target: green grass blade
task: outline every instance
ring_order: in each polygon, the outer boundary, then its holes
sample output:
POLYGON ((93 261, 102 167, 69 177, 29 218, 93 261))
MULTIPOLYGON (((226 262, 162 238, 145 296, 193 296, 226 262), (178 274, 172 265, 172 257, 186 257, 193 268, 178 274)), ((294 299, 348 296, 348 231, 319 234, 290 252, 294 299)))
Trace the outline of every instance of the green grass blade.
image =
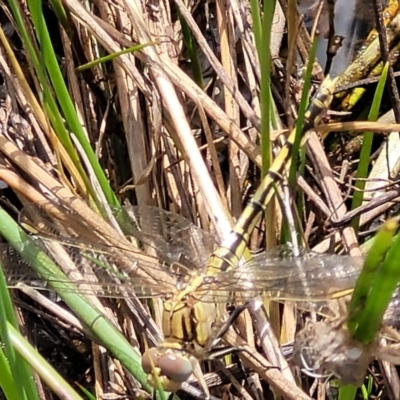
MULTIPOLYGON (((275 10, 275 0, 262 1, 262 5, 263 9, 261 11, 258 0, 250 0, 253 23, 253 29, 256 47, 260 68, 260 109, 261 117, 260 144, 262 160, 261 171, 261 178, 266 175, 272 163, 272 151, 270 130, 271 132, 272 122, 276 123, 274 116, 275 109, 271 89, 271 61, 270 47, 273 22, 273 18, 275 10)), ((274 221, 274 203, 267 205, 264 214, 267 228, 266 235, 266 242, 267 246, 274 246, 276 241, 276 237, 274 221)))
MULTIPOLYGON (((363 199, 363 190, 365 186, 365 178, 367 178, 369 169, 372 144, 374 133, 372 132, 364 132, 363 144, 361 149, 360 158, 357 170, 355 186, 357 190, 355 190, 351 209, 354 209, 362 205, 363 199)), ((383 70, 377 86, 368 119, 370 121, 377 121, 383 94, 385 87, 389 64, 387 63, 383 70)), ((356 232, 358 231, 360 216, 356 216, 352 221, 352 226, 356 232)))
POLYGON ((358 323, 359 314, 364 309, 366 301, 372 287, 378 271, 392 243, 392 241, 397 229, 397 223, 393 220, 388 220, 376 235, 371 248, 366 257, 363 268, 357 280, 351 300, 348 306, 349 315, 348 326, 350 333, 353 334, 358 323))
POLYGON ((271 92, 271 78, 270 74, 271 68, 271 63, 270 44, 273 18, 275 7, 275 0, 271 0, 263 2, 262 30, 262 35, 256 42, 258 55, 260 63, 261 79, 261 83, 260 102, 262 119, 261 120, 261 152, 263 160, 262 169, 262 176, 265 176, 271 164, 271 144, 270 140, 271 118, 273 111, 273 100, 271 92))
MULTIPOLYGON (((4 394, 7 399, 19 399, 24 400, 29 398, 25 396, 23 389, 23 384, 16 384, 16 380, 14 375, 11 371, 9 359, 5 355, 2 349, 0 349, 0 369, 1 373, 0 376, 0 387, 4 394)), ((17 382, 21 383, 21 379, 18 379, 17 382)), ((38 399, 37 395, 33 398, 38 399)), ((22 382, 26 382, 24 379, 22 382)))
POLYGON ((352 400, 356 398, 356 393, 357 389, 355 386, 351 385, 348 385, 340 387, 339 393, 338 400, 352 400))
POLYGON ((15 352, 12 341, 10 337, 9 325, 13 326, 15 330, 19 329, 17 320, 15 316, 14 310, 2 269, 0 267, 0 333, 2 344, 2 349, 0 353, 0 362, 1 368, 0 385, 8 399, 24 399, 31 400, 39 399, 36 388, 32 379, 32 371, 21 356, 15 352))
MULTIPOLYGON (((316 38, 313 43, 311 48, 305 76, 301 99, 299 107, 298 116, 296 123, 296 137, 292 149, 291 160, 291 164, 289 172, 289 186, 293 188, 294 187, 298 170, 297 160, 298 158, 301 141, 303 134, 305 120, 304 119, 307 108, 309 104, 309 94, 311 86, 312 73, 318 42, 316 38)), ((304 151, 301 157, 302 165, 301 169, 304 170, 305 160, 305 153, 304 151)))
MULTIPOLYGON (((377 333, 381 326, 383 316, 397 286, 400 281, 400 268, 398 260, 400 259, 400 235, 397 235, 396 239, 389 250, 385 259, 375 274, 375 278, 365 303, 365 307, 360 311, 358 317, 354 321, 352 325, 352 337, 356 340, 364 344, 368 344, 373 341, 377 333)), ((396 225, 398 223, 392 222, 396 225)))
MULTIPOLYGON (((316 55, 318 42, 317 38, 313 42, 310 51, 309 58, 304 79, 304 82, 301 99, 299 106, 298 117, 296 123, 296 136, 293 145, 291 155, 291 162, 289 170, 289 176, 288 180, 289 186, 295 194, 295 190, 297 174, 303 176, 306 162, 306 153, 305 148, 300 148, 302 139, 305 133, 304 130, 304 117, 309 104, 309 94, 311 86, 312 72, 316 55), (300 158, 300 167, 297 162, 298 158, 300 158)), ((301 213, 304 208, 304 196, 300 192, 296 199, 296 203, 298 212, 301 213)), ((283 225, 283 230, 288 231, 285 221, 283 225)), ((299 214, 297 218, 301 219, 301 214, 299 214)), ((286 232, 284 236, 288 236, 286 232)))
POLYGON ((194 80, 201 89, 204 89, 203 72, 201 66, 200 59, 196 45, 195 40, 191 31, 186 21, 182 16, 178 9, 178 15, 180 23, 181 23, 183 39, 187 50, 190 61, 190 67, 191 65, 194 80))
POLYGON ((80 67, 76 68, 75 71, 80 72, 84 71, 84 70, 92 68, 100 64, 112 61, 117 58, 121 55, 132 53, 141 50, 146 47, 151 46, 156 44, 153 42, 148 42, 150 43, 142 44, 138 45, 127 48, 118 52, 112 53, 106 56, 102 57, 90 62, 80 66, 80 67))
POLYGON ((264 176, 270 167, 271 161, 271 150, 270 135, 271 123, 274 109, 271 91, 270 75, 271 69, 271 61, 270 46, 273 18, 275 7, 275 1, 263 1, 263 10, 261 11, 257 0, 250 1, 253 23, 253 29, 258 57, 260 65, 260 71, 261 77, 260 88, 261 126, 261 143, 262 165, 262 176, 264 176))
POLYGON ((85 388, 78 383, 78 385, 82 391, 86 396, 89 400, 96 400, 96 397, 95 397, 85 388))
POLYGON ((81 400, 81 397, 57 372, 25 339, 11 324, 7 324, 7 327, 11 343, 18 352, 37 372, 40 377, 59 398, 73 400, 81 400))

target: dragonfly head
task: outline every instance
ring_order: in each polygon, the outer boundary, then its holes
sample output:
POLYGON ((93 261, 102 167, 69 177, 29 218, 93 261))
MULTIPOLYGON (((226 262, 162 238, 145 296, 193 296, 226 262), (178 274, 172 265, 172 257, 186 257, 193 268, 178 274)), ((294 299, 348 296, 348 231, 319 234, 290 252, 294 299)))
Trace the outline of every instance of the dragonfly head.
POLYGON ((193 366, 188 356, 186 356, 181 352, 175 351, 172 349, 167 349, 151 348, 144 353, 142 359, 142 368, 148 375, 148 381, 153 387, 157 387, 159 383, 166 391, 176 392, 180 388, 181 384, 189 379, 193 372, 193 366))

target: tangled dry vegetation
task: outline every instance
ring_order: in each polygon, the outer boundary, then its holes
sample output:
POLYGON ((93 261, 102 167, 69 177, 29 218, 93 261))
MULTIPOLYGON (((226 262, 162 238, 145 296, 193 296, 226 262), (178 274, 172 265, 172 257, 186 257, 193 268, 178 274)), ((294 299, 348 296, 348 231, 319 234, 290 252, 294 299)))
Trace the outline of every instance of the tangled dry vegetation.
MULTIPOLYGON (((90 231, 93 227, 89 206, 99 203, 153 205, 179 213, 220 238, 227 233, 259 183, 262 162, 259 135, 261 123, 259 91, 260 74, 249 3, 245 0, 184 2, 180 1, 94 1, 64 0, 62 5, 54 1, 44 2, 42 24, 47 26, 49 37, 32 22, 41 20, 25 2, 19 1, 21 21, 33 46, 30 50, 9 5, 2 2, 2 23, 0 61, 3 82, 0 124, 0 179, 8 185, 2 192, 2 204, 15 215, 22 206, 49 200, 73 205, 90 231), (192 33, 195 44, 191 54, 182 32, 186 28, 192 33), (87 64, 102 57, 130 49, 100 63, 87 64), (198 65, 193 61, 194 53, 198 54, 198 65), (144 47, 132 50, 138 43, 144 47)), ((397 165, 400 142, 390 133, 386 148, 380 138, 374 145, 374 167, 364 189, 369 203, 349 214, 347 207, 354 188, 351 178, 357 164, 358 151, 347 147, 349 139, 340 134, 324 143, 316 132, 310 132, 307 146, 306 174, 297 177, 298 191, 304 194, 299 214, 305 242, 321 251, 327 251, 336 241, 358 255, 359 237, 348 224, 355 215, 361 215, 359 224, 367 235, 373 221, 388 211, 399 194, 393 182, 399 171, 386 168, 397 165)), ((40 307, 32 312, 32 301, 24 297, 17 302, 26 313, 21 316, 27 335, 54 366, 70 383, 78 382, 103 399, 124 399, 143 394, 130 374, 98 344, 90 341, 72 322, 63 322, 40 307)), ((295 52, 288 51, 285 23, 286 2, 282 1, 283 10, 277 8, 271 34, 271 92, 276 104, 277 129, 272 132, 273 142, 278 144, 295 122, 302 85, 294 68, 286 66, 307 61, 312 43, 304 24, 299 24, 295 52)), ((244 373, 248 379, 246 386, 268 398, 275 396, 268 389, 292 399, 308 399, 306 382, 303 390, 298 388, 286 361, 277 350, 279 346, 272 335, 269 358, 261 366, 246 360, 244 370, 232 368, 237 398, 253 398, 240 385, 244 373)), ((135 325, 131 312, 122 301, 104 299, 95 303, 141 353, 144 349, 143 328, 135 325)), ((282 203, 276 202, 269 220, 260 223, 251 237, 251 249, 263 248, 266 237, 276 242, 282 225, 282 203)), ((283 343, 294 340, 296 317, 292 307, 272 306, 271 317, 283 343)), ((238 327, 248 344, 257 348, 260 344, 246 315, 238 327)), ((370 124, 321 126, 320 132, 372 129, 370 124)), ((218 374, 207 375, 211 387, 227 381, 218 374)), ((316 62, 313 72, 315 83, 323 79, 322 68, 316 62)), ((227 384, 215 392, 219 397, 233 396, 227 384)), ((55 398, 44 386, 41 398, 55 398)), ((388 124, 374 126, 377 131, 388 131, 388 124)), ((287 196, 283 203, 287 212, 292 206, 287 196)), ((325 387, 320 383, 318 397, 323 399, 325 387)))

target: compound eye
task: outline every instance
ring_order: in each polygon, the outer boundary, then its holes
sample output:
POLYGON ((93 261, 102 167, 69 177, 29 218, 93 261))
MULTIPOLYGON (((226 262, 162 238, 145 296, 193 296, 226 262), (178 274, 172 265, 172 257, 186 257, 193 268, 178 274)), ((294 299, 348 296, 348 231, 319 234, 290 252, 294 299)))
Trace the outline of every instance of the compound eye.
POLYGON ((145 352, 142 357, 141 364, 142 362, 142 367, 144 371, 145 372, 149 374, 153 371, 153 368, 159 367, 159 355, 157 351, 157 348, 153 347, 146 351, 145 352))
POLYGON ((189 359, 182 357, 179 355, 171 353, 167 353, 158 358, 158 363, 157 365, 160 369, 163 375, 167 376, 171 381, 178 383, 182 383, 188 380, 188 379, 192 374, 193 371, 192 364, 189 359))

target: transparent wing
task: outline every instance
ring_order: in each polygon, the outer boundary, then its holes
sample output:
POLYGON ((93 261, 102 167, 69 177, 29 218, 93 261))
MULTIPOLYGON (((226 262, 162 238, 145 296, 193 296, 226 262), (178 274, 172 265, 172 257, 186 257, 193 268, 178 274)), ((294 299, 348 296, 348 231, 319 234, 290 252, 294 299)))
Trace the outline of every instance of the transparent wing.
MULTIPOLYGON (((139 241, 140 246, 146 245, 154 249, 155 253, 165 261, 169 263, 175 263, 179 262, 189 267, 201 268, 205 266, 214 249, 216 241, 214 236, 202 230, 187 219, 179 215, 156 207, 146 206, 125 206, 118 208, 112 208, 111 211, 124 235, 131 236, 139 241)), ((100 240, 94 231, 85 229, 85 222, 80 215, 66 205, 62 205, 63 217, 67 223, 60 225, 60 221, 56 220, 47 210, 36 204, 32 204, 21 211, 19 218, 21 225, 30 226, 39 231, 39 235, 58 241, 79 246, 81 243, 94 245, 101 244, 104 248, 104 242, 100 240)))
MULTIPOLYGON (((213 236, 204 232, 186 219, 176 214, 170 213, 154 207, 126 207, 112 210, 125 235, 131 236, 138 240, 140 246, 150 246, 154 255, 145 254, 129 242, 115 231, 105 236, 105 230, 113 229, 104 222, 104 229, 93 229, 93 225, 87 216, 79 214, 65 204, 56 204, 55 210, 36 205, 29 206, 21 211, 19 219, 22 225, 37 233, 39 237, 35 242, 51 260, 62 267, 68 278, 76 284, 78 290, 83 293, 91 293, 102 296, 122 297, 136 292, 140 296, 157 296, 175 292, 182 281, 186 281, 193 275, 205 270, 207 261, 212 253, 215 241, 213 236)), ((40 288, 47 285, 39 279, 41 275, 50 286, 69 281, 48 270, 42 273, 31 267, 36 260, 27 261, 13 249, 22 247, 21 243, 1 246, 1 255, 9 285, 14 286, 20 281, 40 288)))
MULTIPOLYGON (((42 248, 37 254, 36 259, 27 260, 11 246, 15 245, 0 245, 1 259, 7 283, 10 287, 14 287, 21 283, 27 284, 35 288, 48 290, 55 289, 105 297, 130 297, 134 295, 141 297, 149 297, 164 296, 175 291, 179 275, 166 265, 161 264, 157 258, 132 252, 132 258, 125 254, 113 254, 102 251, 98 248, 89 248, 83 249, 48 241, 44 246, 36 240, 34 245, 42 248), (133 269, 140 265, 141 271, 146 271, 146 275, 133 276, 128 272, 129 268, 133 269), (59 274, 61 269, 63 274, 59 274), (64 289, 63 284, 67 285, 64 289), (68 284, 72 282, 73 286, 68 284)), ((27 242, 22 246, 33 246, 27 242)))
POLYGON ((218 274, 209 279, 217 288, 215 297, 220 290, 223 297, 223 291, 240 292, 244 298, 251 298, 257 295, 281 300, 306 301, 322 301, 343 296, 349 293, 353 288, 362 266, 362 258, 347 256, 314 253, 303 250, 301 254, 297 257, 291 254, 287 247, 285 247, 258 254, 249 262, 242 265, 235 269, 218 274))
MULTIPOLYGON (((40 208, 25 208, 20 215, 21 223, 35 227, 40 232, 47 246, 46 252, 57 264, 62 265, 65 273, 76 285, 76 290, 101 296, 120 297, 135 294, 146 297, 170 294, 180 290, 199 274, 203 277, 203 282, 193 295, 200 300, 210 302, 226 302, 238 293, 246 300, 259 295, 277 299, 306 300, 325 300, 346 294, 353 286, 361 267, 362 260, 346 256, 324 255, 304 251, 296 258, 289 247, 283 247, 256 255, 253 260, 235 269, 210 276, 205 275, 207 263, 214 245, 214 237, 205 233, 183 217, 152 207, 131 207, 112 210, 125 235, 131 236, 154 249, 155 256, 150 256, 121 240, 121 245, 113 239, 113 246, 105 244, 101 234, 86 226, 83 217, 68 208, 62 212, 65 222, 61 222, 40 208)), ((9 285, 14 285, 20 281, 40 287, 37 273, 9 245, 2 250, 9 285)), ((52 274, 44 276, 40 273, 50 285, 60 282, 60 277, 52 274)))
MULTIPOLYGON (((295 259, 271 258, 270 254, 265 252, 258 255, 250 262, 234 270, 218 274, 211 277, 204 276, 204 282, 192 295, 202 301, 211 302, 225 302, 240 294, 242 299, 250 299, 260 295, 264 297, 282 300, 305 301, 320 301, 342 296, 354 287, 354 283, 359 272, 357 265, 358 260, 345 256, 308 254, 295 259)), ((190 276, 188 270, 178 264, 161 264, 157 258, 136 253, 126 254, 111 252, 109 248, 87 248, 64 245, 56 251, 57 255, 47 253, 58 265, 63 264, 63 270, 76 287, 78 292, 95 294, 99 296, 116 297, 130 296, 134 293, 141 297, 164 296, 175 292, 188 282, 190 276), (148 272, 146 277, 128 275, 126 267, 137 265, 148 272), (67 263, 67 259, 72 261, 67 263)), ((2 251, 2 257, 8 282, 11 287, 20 281, 40 288, 46 287, 44 283, 25 260, 9 245, 4 245, 2 251)), ((46 275, 46 281, 51 286, 60 282, 60 278, 54 277, 46 275)))
POLYGON ((114 215, 121 215, 126 216, 126 218, 119 219, 119 224, 125 235, 130 235, 148 245, 153 246, 159 255, 165 260, 171 263, 179 262, 191 267, 201 268, 205 266, 215 247, 216 239, 213 235, 204 231, 185 218, 175 213, 165 211, 156 207, 145 206, 135 207, 129 206, 123 208, 122 214, 120 209, 113 209, 114 215))

